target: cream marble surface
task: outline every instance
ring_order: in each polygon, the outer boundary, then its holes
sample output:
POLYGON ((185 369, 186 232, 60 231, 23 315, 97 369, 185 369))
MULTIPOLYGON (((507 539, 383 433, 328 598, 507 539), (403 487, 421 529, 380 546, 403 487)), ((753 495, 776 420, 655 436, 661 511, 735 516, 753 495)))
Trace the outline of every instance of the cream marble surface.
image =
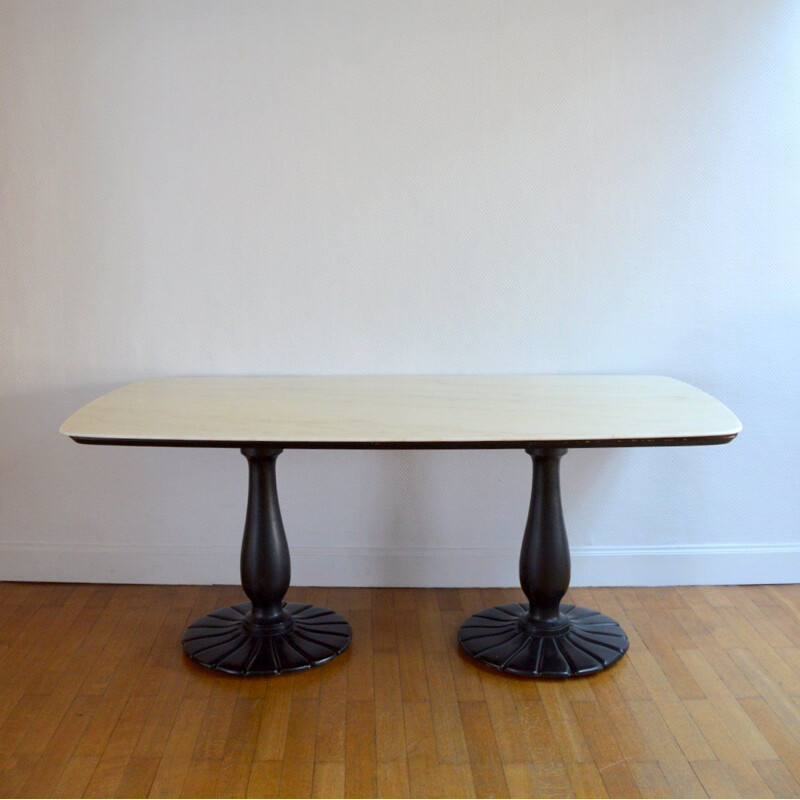
POLYGON ((278 377, 173 377, 138 381, 104 395, 72 414, 61 426, 60 433, 84 439, 187 442, 366 444, 502 444, 534 442, 586 442, 651 440, 655 439, 730 438, 741 430, 741 422, 723 404, 700 390, 675 379, 656 376, 575 376, 382 376, 278 377))

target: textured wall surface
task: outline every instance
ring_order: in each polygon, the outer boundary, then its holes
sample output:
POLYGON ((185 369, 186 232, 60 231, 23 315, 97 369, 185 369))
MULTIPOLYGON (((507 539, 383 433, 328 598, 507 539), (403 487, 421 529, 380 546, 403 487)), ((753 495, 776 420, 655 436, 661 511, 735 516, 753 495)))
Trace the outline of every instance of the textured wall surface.
MULTIPOLYGON (((798 2, 445 2, 6 2, 0 18, 0 578, 234 580, 246 491, 246 461, 234 451, 80 447, 56 433, 62 418, 99 393, 140 377, 175 374, 450 373, 656 373, 684 379, 722 399, 743 419, 744 433, 728 447, 573 451, 563 462, 567 522, 576 554, 621 553, 629 560, 608 581, 728 578, 721 554, 738 555, 737 580, 767 552, 789 569, 800 526, 798 410, 800 406, 800 59, 798 2), (664 556, 652 578, 637 573, 637 554, 664 556), (697 575, 684 575, 673 556, 694 552, 697 575)), ((527 511, 530 460, 517 452, 300 452, 285 453, 278 462, 281 499, 300 581, 338 583, 333 563, 364 584, 457 582, 462 566, 464 583, 515 583, 514 557, 527 511)))

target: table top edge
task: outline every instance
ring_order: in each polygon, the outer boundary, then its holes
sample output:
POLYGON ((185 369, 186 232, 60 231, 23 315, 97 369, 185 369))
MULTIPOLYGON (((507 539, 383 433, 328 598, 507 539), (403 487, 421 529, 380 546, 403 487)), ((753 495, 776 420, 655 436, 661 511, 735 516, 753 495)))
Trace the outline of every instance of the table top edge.
POLYGON ((726 444, 735 439, 742 427, 736 431, 709 435, 676 437, 572 439, 568 440, 468 440, 376 441, 328 440, 314 441, 182 439, 170 439, 98 437, 62 433, 80 444, 130 446, 208 448, 327 449, 369 449, 392 450, 412 449, 416 450, 435 449, 524 449, 529 447, 579 449, 584 448, 646 447, 661 446, 696 446, 726 444))

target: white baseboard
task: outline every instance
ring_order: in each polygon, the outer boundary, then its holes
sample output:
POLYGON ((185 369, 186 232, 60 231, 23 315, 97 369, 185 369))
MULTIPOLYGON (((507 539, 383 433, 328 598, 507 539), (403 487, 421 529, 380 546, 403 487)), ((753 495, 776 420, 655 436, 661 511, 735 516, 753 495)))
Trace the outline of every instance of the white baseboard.
MULTIPOLYGON (((0 543, 0 580, 118 583, 186 584, 238 584, 239 546, 193 546, 0 543)), ((779 544, 762 546, 722 545, 611 547, 572 547, 572 586, 651 586, 666 585, 800 583, 800 544, 779 544)), ((292 548, 292 582, 296 585, 337 586, 504 587, 517 586, 517 548, 299 548, 292 548)))

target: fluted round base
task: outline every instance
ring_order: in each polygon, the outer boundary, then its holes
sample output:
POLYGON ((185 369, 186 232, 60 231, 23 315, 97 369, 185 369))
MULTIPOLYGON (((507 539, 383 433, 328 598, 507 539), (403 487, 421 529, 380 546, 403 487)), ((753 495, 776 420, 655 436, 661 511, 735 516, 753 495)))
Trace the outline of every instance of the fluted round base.
POLYGON ((629 647, 629 641, 624 631, 613 619, 591 609, 564 604, 559 608, 569 626, 555 633, 532 631, 529 626, 520 624, 530 608, 527 603, 516 603, 485 609, 468 619, 459 630, 458 641, 467 653, 478 660, 497 669, 523 676, 538 677, 567 677, 588 675, 601 671, 619 660, 629 647))
POLYGON ((292 628, 287 633, 268 633, 250 624, 247 618, 251 608, 249 601, 230 607, 219 609, 195 621, 187 630, 181 643, 188 657, 205 667, 237 675, 273 675, 310 668, 331 660, 343 652, 350 644, 352 631, 346 620, 331 610, 306 604, 288 603, 283 608, 292 618, 292 628))

